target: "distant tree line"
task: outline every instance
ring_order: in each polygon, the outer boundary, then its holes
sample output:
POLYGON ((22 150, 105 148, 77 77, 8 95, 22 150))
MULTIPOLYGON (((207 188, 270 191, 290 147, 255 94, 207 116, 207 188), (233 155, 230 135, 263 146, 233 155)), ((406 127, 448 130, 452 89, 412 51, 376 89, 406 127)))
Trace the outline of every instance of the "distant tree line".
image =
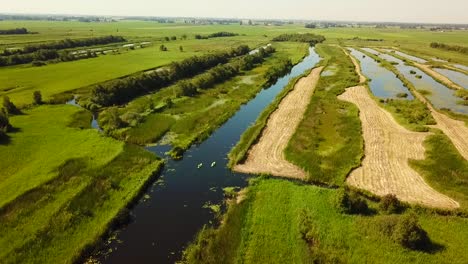
POLYGON ((34 52, 41 50, 57 50, 73 48, 80 47, 92 46, 97 45, 103 45, 111 43, 125 42, 127 40, 120 36, 115 36, 109 35, 109 36, 81 39, 67 39, 55 42, 36 44, 31 44, 26 46, 22 49, 14 50, 5 50, 2 55, 5 56, 16 54, 26 54, 34 52))
POLYGON ((316 28, 316 24, 312 23, 306 23, 305 26, 305 28, 309 28, 313 29, 316 28))
POLYGON ((430 45, 431 48, 443 49, 444 50, 453 51, 465 54, 468 54, 468 47, 459 46, 455 45, 449 45, 441 43, 433 42, 430 45))
POLYGON ((194 56, 183 60, 179 62, 172 62, 168 68, 164 70, 154 71, 150 73, 142 73, 124 78, 110 81, 93 87, 92 92, 91 101, 96 104, 103 106, 108 106, 126 103, 131 99, 146 93, 158 90, 175 82, 184 78, 188 78, 221 64, 227 63, 231 58, 247 54, 251 50, 245 45, 241 45, 226 52, 222 52, 200 56, 194 56))
POLYGON ((229 32, 217 32, 207 35, 201 35, 199 34, 195 35, 195 39, 207 39, 211 38, 226 37, 237 36, 240 34, 229 32))
POLYGON ((12 29, 0 30, 0 35, 10 35, 23 34, 27 34, 29 33, 27 29, 25 28, 14 28, 16 29, 12 29))
POLYGON ((324 36, 308 33, 304 34, 283 34, 273 38, 273 41, 282 42, 282 41, 303 42, 308 43, 312 46, 318 43, 325 41, 325 37, 324 36))
POLYGON ((54 60, 56 59, 59 61, 71 61, 75 60, 88 58, 92 58, 97 56, 95 52, 89 51, 85 53, 77 55, 73 55, 68 52, 59 52, 56 50, 52 50, 42 49, 35 52, 27 54, 16 54, 9 56, 0 56, 0 66, 7 66, 23 64, 30 63, 32 62, 34 66, 41 66, 45 64, 44 61, 54 60))

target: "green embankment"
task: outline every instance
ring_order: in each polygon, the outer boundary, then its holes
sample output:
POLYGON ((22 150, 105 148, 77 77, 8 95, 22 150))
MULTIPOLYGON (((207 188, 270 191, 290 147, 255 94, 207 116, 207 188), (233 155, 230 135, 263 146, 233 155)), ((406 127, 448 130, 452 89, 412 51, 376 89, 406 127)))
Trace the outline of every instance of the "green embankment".
POLYGON ((126 207, 134 200, 160 168, 163 162, 145 150, 105 137, 95 130, 75 128, 74 122, 81 122, 76 117, 82 110, 73 106, 62 105, 58 106, 42 106, 29 110, 25 110, 23 115, 14 116, 10 119, 15 131, 9 134, 9 141, 0 146, 1 171, 0 186, 0 231, 2 235, 0 239, 0 263, 40 263, 51 262, 72 263, 97 242, 111 226, 115 219, 122 220, 126 215, 126 207))
MULTIPOLYGON (((200 232, 196 239, 185 251, 184 259, 185 263, 415 263, 465 263, 465 242, 468 237, 468 219, 454 216, 440 216, 422 211, 418 213, 421 226, 427 232, 432 243, 430 250, 422 251, 405 249, 383 233, 382 228, 389 216, 378 214, 362 216, 342 214, 333 206, 337 191, 278 179, 256 179, 248 188, 246 199, 239 204, 232 204, 218 229, 206 228, 200 232), (304 210, 311 217, 314 237, 311 244, 306 243, 300 232, 301 215, 304 210)), ((400 219, 401 215, 392 215, 400 219)), ((375 209, 376 205, 369 201, 375 209)))
POLYGON ((314 182, 319 182, 334 185, 343 185, 346 175, 355 167, 359 165, 363 152, 363 142, 361 134, 361 127, 357 107, 350 103, 338 100, 337 96, 345 91, 345 88, 357 85, 359 80, 351 61, 343 52, 339 46, 317 45, 317 51, 324 59, 323 65, 333 68, 334 74, 321 77, 318 83, 313 96, 304 116, 295 133, 291 139, 285 151, 286 158, 293 163, 307 171, 309 175, 308 180, 314 182))

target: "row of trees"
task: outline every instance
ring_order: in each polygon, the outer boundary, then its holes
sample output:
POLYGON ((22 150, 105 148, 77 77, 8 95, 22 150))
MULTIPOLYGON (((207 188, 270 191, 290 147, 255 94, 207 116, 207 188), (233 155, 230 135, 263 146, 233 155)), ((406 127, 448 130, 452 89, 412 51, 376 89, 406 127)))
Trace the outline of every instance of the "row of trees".
POLYGON ((230 51, 204 55, 205 56, 194 56, 183 60, 179 62, 173 62, 167 69, 159 70, 148 73, 142 73, 124 78, 111 81, 95 86, 92 90, 91 102, 103 106, 107 106, 125 103, 134 98, 143 94, 158 90, 163 87, 182 79, 191 77, 215 66, 226 63, 231 58, 247 54, 250 50, 247 45, 242 45, 232 49, 230 51))
POLYGON ((276 41, 280 42, 284 41, 301 42, 309 43, 312 46, 318 43, 325 41, 325 37, 323 36, 310 33, 305 33, 307 34, 282 34, 274 38, 273 37, 273 41, 276 41))
POLYGON ((229 32, 217 32, 207 35, 201 35, 199 34, 195 35, 195 39, 205 39, 221 37, 226 37, 237 36, 240 34, 229 32))
POLYGON ((108 36, 98 37, 82 39, 67 39, 55 42, 44 43, 38 44, 31 44, 26 46, 22 49, 14 50, 5 50, 2 55, 7 56, 15 54, 26 54, 35 52, 41 50, 57 50, 73 48, 80 47, 84 47, 98 45, 103 45, 113 43, 124 42, 127 40, 120 36, 114 36, 110 35, 108 36))
POLYGON ((190 81, 181 81, 177 86, 177 91, 176 89, 177 96, 192 96, 196 95, 198 89, 207 89, 212 87, 216 84, 221 83, 235 76, 242 70, 248 70, 252 68, 257 64, 262 63, 265 57, 269 56, 271 53, 275 52, 275 49, 271 47, 267 47, 266 49, 260 48, 258 53, 247 55, 241 58, 230 63, 223 65, 219 65, 198 76, 190 81))
POLYGON ((17 54, 6 57, 0 56, 0 66, 7 66, 23 64, 29 63, 33 62, 33 65, 36 66, 45 65, 41 62, 52 60, 65 61, 71 61, 81 59, 97 57, 96 53, 91 51, 77 55, 72 55, 71 53, 64 51, 59 53, 57 50, 52 50, 42 49, 35 52, 26 54, 17 54))
POLYGON ((8 35, 23 34, 27 34, 29 33, 27 29, 25 28, 14 28, 16 29, 12 29, 0 30, 0 35, 8 35))
POLYGON ((433 42, 430 45, 431 48, 435 48, 442 49, 450 51, 453 51, 465 54, 468 54, 468 47, 453 45, 449 45, 441 43, 433 42))

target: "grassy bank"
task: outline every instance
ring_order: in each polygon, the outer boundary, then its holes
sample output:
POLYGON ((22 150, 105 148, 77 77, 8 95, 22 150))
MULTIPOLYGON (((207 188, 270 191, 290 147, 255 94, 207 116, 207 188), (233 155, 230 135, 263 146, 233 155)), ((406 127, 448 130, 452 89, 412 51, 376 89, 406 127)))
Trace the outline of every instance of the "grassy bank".
POLYGON ((410 165, 423 176, 428 183, 437 190, 453 198, 460 203, 461 209, 468 212, 468 162, 461 156, 448 137, 439 131, 436 134, 428 136, 424 143, 426 149, 425 158, 424 160, 414 160, 410 161, 410 165))
POLYGON ((339 46, 317 45, 316 51, 324 58, 323 64, 333 69, 334 75, 322 76, 319 81, 305 114, 295 133, 291 139, 285 151, 286 158, 309 173, 308 181, 319 182, 334 185, 342 185, 347 175, 351 169, 359 165, 363 152, 363 143, 357 107, 353 104, 338 100, 337 96, 346 90, 344 89, 358 84, 359 78, 355 71, 352 62, 343 52, 339 46))
POLYGON ((113 224, 125 218, 127 214, 126 207, 131 204, 162 165, 162 161, 143 149, 104 137, 94 130, 69 127, 81 110, 73 106, 42 106, 26 111, 23 115, 13 117, 11 123, 17 130, 10 135, 10 141, 5 145, 0 145, 3 173, 0 182, 1 193, 0 222, 0 231, 2 235, 0 239, 0 263, 40 263, 51 262, 72 263, 99 240, 113 224))
MULTIPOLYGON (((383 233, 382 228, 391 219, 401 219, 401 215, 384 215, 378 212, 364 216, 339 213, 333 204, 338 191, 276 179, 261 179, 249 185, 246 198, 241 204, 232 204, 218 229, 205 228, 185 252, 185 262, 190 263, 411 263, 417 260, 420 263, 463 263, 465 259, 465 249, 464 242, 468 237, 468 220, 463 218, 439 216, 424 212, 418 212, 419 221, 422 227, 428 234, 432 244, 432 250, 421 251, 405 249, 383 233), (309 215, 313 232, 308 244, 301 234, 304 214, 309 215)), ((368 201, 372 207, 378 207, 373 203, 368 201)))

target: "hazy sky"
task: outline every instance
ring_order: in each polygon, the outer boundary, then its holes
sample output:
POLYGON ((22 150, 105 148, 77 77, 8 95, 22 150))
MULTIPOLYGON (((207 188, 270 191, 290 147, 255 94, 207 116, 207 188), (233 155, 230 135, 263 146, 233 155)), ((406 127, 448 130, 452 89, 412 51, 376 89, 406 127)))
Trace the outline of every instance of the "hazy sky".
POLYGON ((378 21, 452 23, 468 23, 468 0, 445 0, 441 1, 429 0, 300 0, 169 0, 38 0, 0 0, 0 13, 32 13, 67 14, 114 15, 170 16, 213 17, 244 18, 312 19, 329 20, 378 21))

